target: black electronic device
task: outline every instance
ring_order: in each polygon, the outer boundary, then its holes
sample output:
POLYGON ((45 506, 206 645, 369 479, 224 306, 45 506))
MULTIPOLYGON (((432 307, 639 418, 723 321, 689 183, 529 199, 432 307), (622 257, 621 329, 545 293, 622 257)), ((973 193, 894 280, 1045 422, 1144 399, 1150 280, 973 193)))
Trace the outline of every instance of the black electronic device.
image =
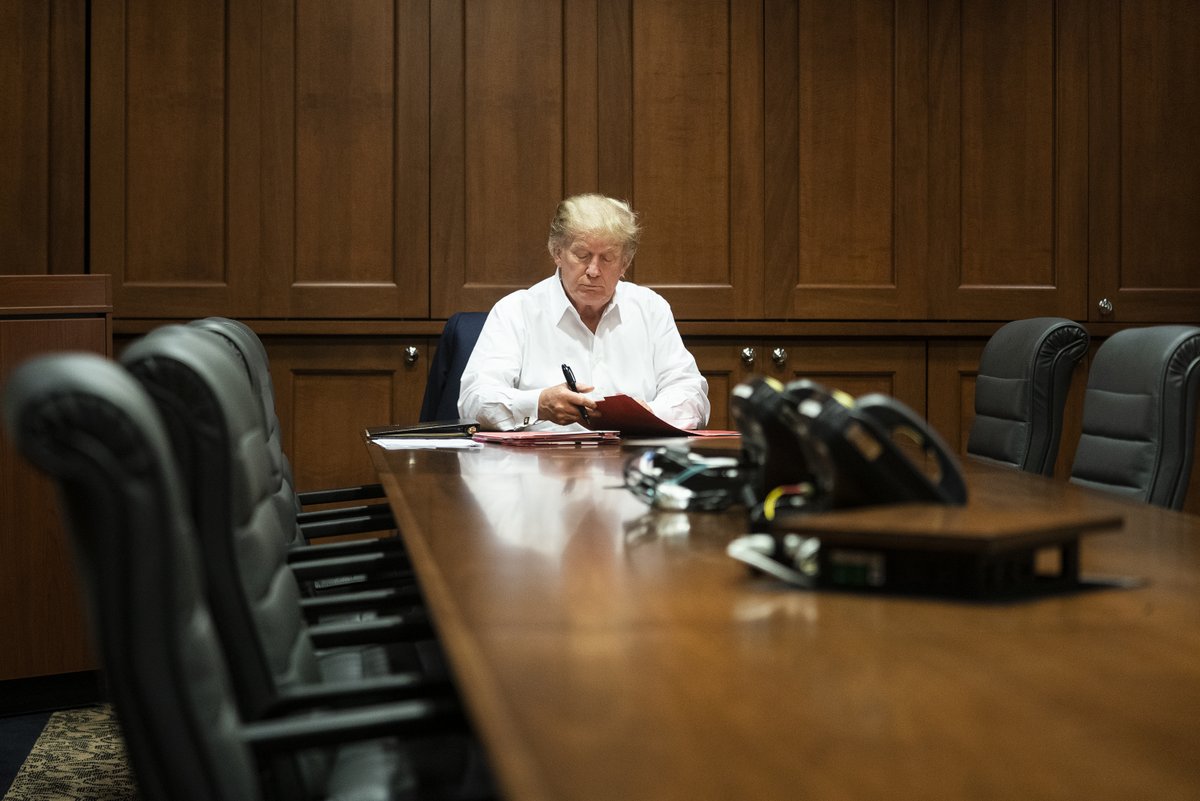
MULTIPOLYGON (((934 502, 953 505, 966 504, 967 490, 961 468, 945 443, 931 427, 906 405, 886 394, 869 394, 852 401, 836 394, 824 403, 820 412, 810 418, 810 435, 818 444, 817 453, 826 452, 834 474, 832 507, 841 508, 911 501, 934 502), (920 450, 911 457, 901 447, 899 436, 911 441, 920 450)), ((805 400, 813 395, 811 387, 795 388, 790 385, 784 392, 803 411, 805 400)))
POLYGON ((784 394, 785 387, 774 378, 757 376, 735 386, 731 394, 731 414, 741 435, 742 463, 746 493, 751 504, 760 504, 772 493, 787 491, 788 497, 804 501, 813 496, 827 494, 831 489, 831 475, 821 476, 817 487, 818 477, 813 472, 813 466, 821 462, 811 439, 798 433, 804 425, 792 400, 784 394))
POLYGON ((738 458, 721 455, 705 456, 686 449, 665 447, 647 450, 627 460, 624 470, 625 487, 654 508, 675 511, 717 511, 744 500, 742 492, 744 483, 738 458))
POLYGON ((742 437, 742 467, 749 496, 750 533, 730 543, 727 553, 755 569, 800 587, 864 587, 897 589, 908 583, 900 575, 925 588, 927 569, 946 570, 947 560, 906 551, 884 551, 877 545, 863 552, 841 545, 831 549, 825 541, 829 533, 821 529, 807 530, 795 521, 831 517, 820 513, 908 502, 964 505, 968 495, 960 466, 944 442, 917 414, 898 400, 882 394, 870 394, 857 399, 809 380, 797 380, 785 385, 771 378, 755 377, 733 389, 731 411, 742 437), (913 447, 904 447, 901 438, 909 440, 913 447))
POLYGON ((742 438, 744 470, 760 516, 769 522, 777 504, 814 511, 913 501, 963 505, 968 493, 959 464, 944 442, 916 413, 899 401, 883 394, 870 394, 857 399, 805 379, 782 385, 773 379, 757 377, 738 385, 733 391, 731 409, 742 438), (911 440, 918 450, 910 457, 896 440, 899 435, 911 440))

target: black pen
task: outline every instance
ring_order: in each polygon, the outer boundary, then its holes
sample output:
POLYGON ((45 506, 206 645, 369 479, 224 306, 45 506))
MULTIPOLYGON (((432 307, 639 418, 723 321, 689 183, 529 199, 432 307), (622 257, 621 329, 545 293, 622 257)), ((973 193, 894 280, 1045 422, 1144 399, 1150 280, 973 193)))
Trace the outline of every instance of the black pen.
MULTIPOLYGON (((567 363, 562 363, 562 370, 566 383, 569 389, 574 392, 578 392, 575 376, 571 368, 567 363)), ((577 406, 584 422, 590 422, 587 410, 584 406, 577 406)))

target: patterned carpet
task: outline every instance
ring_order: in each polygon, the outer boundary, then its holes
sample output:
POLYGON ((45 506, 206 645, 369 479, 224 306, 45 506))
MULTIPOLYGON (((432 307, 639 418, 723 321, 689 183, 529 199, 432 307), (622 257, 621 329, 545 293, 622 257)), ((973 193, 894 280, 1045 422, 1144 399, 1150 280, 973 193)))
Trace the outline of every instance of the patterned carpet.
POLYGON ((51 716, 28 757, 22 765, 2 801, 134 801, 138 796, 117 722, 109 705, 55 712, 51 716))

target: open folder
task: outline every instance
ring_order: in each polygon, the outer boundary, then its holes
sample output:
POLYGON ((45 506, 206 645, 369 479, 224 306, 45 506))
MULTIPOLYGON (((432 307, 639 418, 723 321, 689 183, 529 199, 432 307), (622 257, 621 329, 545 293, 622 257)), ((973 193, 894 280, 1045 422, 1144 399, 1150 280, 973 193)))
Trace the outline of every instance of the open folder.
POLYGON ((720 430, 692 430, 682 429, 660 418, 640 404, 636 399, 624 394, 619 394, 605 397, 597 402, 597 409, 600 414, 595 421, 606 429, 616 429, 622 436, 633 437, 708 436, 736 436, 740 432, 720 430))

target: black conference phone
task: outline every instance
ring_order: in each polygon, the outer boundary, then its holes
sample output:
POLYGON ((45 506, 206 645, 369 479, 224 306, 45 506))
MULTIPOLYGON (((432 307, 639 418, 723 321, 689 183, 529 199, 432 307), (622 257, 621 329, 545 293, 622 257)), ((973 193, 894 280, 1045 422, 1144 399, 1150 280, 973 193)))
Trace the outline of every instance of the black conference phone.
MULTIPOLYGON (((963 505, 968 494, 960 465, 939 436, 907 406, 884 394, 869 394, 856 399, 806 379, 784 385, 771 378, 757 377, 736 386, 732 395, 731 410, 742 437, 742 470, 752 532, 729 543, 727 553, 758 572, 769 574, 799 587, 842 586, 889 587, 888 555, 880 553, 842 553, 837 549, 823 549, 818 538, 802 536, 774 526, 778 512, 786 509, 801 514, 836 509, 915 501, 963 505), (914 444, 911 457, 900 444, 901 435, 914 444)), ((899 572, 924 577, 928 569, 942 569, 926 560, 915 566, 907 565, 899 572)))
POLYGON ((966 503, 967 491, 960 466, 941 438, 910 408, 890 396, 872 393, 856 399, 809 380, 793 381, 785 386, 770 377, 756 377, 736 386, 732 393, 731 410, 742 437, 744 480, 756 506, 751 511, 770 521, 778 505, 814 511, 910 501, 920 501, 959 505, 966 503), (897 437, 906 437, 919 449, 908 455, 897 437))
POLYGON ((808 512, 907 501, 930 501, 951 504, 964 504, 967 493, 960 468, 940 438, 905 405, 885 395, 867 395, 857 400, 804 379, 784 386, 774 379, 758 377, 736 386, 730 404, 743 442, 740 460, 724 455, 704 456, 686 449, 658 448, 629 459, 625 467, 625 485, 653 507, 676 510, 719 510, 739 501, 748 508, 752 525, 773 519, 776 509, 789 508, 808 512), (907 457, 892 438, 904 433, 923 450, 922 466, 907 457))

